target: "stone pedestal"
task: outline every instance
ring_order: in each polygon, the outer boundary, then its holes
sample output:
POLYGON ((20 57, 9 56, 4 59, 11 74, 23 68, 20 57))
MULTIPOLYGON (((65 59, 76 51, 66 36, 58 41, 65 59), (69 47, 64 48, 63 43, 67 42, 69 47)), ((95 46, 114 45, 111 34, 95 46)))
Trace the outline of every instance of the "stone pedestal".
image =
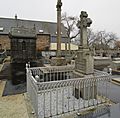
POLYGON ((90 51, 88 50, 90 49, 80 49, 77 53, 77 57, 75 61, 75 71, 76 71, 83 74, 88 75, 89 74, 93 74, 94 72, 94 60, 92 55, 90 51))
MULTIPOLYGON (((77 57, 75 61, 75 74, 79 75, 85 79, 91 76, 92 76, 93 79, 94 67, 94 62, 91 52, 90 53, 89 49, 80 49, 77 54, 77 57)), ((94 84, 95 86, 85 85, 87 84, 83 83, 82 88, 81 88, 79 92, 79 87, 76 86, 75 89, 75 96, 76 98, 80 98, 80 97, 86 100, 91 99, 95 99, 97 94, 96 89, 97 91, 97 89, 96 85, 94 84), (89 94, 88 96, 88 91, 90 91, 89 94), (85 87, 83 87, 84 84, 85 87)))

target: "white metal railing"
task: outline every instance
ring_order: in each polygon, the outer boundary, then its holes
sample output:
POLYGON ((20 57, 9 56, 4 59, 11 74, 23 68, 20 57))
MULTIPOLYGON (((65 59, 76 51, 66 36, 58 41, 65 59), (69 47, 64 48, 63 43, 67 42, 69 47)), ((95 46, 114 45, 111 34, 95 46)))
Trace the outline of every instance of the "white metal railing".
POLYGON ((74 111, 79 111, 83 109, 105 103, 108 99, 109 87, 109 83, 111 80, 110 75, 109 77, 106 73, 96 74, 101 72, 96 70, 94 76, 89 77, 85 78, 75 78, 75 77, 72 66, 71 68, 65 67, 67 68, 61 67, 47 67, 41 67, 39 68, 27 68, 27 87, 28 95, 29 95, 36 114, 38 118, 42 118, 59 116, 63 114, 70 113, 74 111), (36 75, 38 75, 37 79, 36 75), (40 80, 43 79, 43 81, 40 80))

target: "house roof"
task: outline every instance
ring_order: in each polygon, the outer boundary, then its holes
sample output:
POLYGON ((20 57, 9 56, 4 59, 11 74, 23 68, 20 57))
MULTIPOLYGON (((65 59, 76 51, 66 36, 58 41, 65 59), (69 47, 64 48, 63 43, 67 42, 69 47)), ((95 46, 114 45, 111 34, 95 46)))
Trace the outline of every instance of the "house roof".
MULTIPOLYGON (((35 25, 36 29, 36 33, 38 34, 42 33, 46 34, 50 34, 52 36, 56 36, 57 27, 57 23, 53 22, 40 21, 28 20, 19 19, 7 18, 0 18, 0 34, 8 34, 10 31, 11 27, 18 27, 16 26, 20 27, 23 26, 27 28, 33 28, 35 25)), ((63 24, 61 24, 62 37, 67 37, 66 30, 63 24)))
POLYGON ((34 28, 31 29, 23 27, 12 27, 10 32, 9 35, 11 38, 17 38, 15 37, 22 38, 27 38, 25 37, 29 38, 33 38, 36 39, 37 37, 36 36, 36 32, 34 28))

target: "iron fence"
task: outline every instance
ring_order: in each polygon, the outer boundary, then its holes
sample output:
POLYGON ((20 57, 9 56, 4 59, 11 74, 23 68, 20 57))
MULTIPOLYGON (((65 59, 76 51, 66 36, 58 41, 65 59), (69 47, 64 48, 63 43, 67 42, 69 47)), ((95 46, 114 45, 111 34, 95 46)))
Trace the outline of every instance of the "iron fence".
POLYGON ((90 76, 87 76, 83 78, 80 77, 74 73, 74 67, 72 66, 62 66, 60 67, 50 67, 28 68, 27 66, 27 88, 28 94, 30 97, 33 107, 38 118, 42 118, 53 117, 55 118, 67 113, 78 112, 83 109, 102 104, 108 101, 108 98, 105 96, 108 96, 109 92, 109 83, 111 80, 110 76, 105 73, 98 71, 95 70, 95 74, 90 76))

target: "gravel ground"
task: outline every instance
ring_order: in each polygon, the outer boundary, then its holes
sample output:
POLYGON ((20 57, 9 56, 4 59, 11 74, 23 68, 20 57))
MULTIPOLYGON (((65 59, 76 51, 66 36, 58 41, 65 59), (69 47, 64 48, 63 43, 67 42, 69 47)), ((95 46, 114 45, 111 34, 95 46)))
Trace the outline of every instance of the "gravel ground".
POLYGON ((2 96, 6 81, 0 81, 0 118, 36 118, 34 114, 32 114, 32 108, 29 100, 27 99, 26 94, 25 92, 25 94, 21 94, 6 96, 4 97, 2 96))
POLYGON ((28 118, 27 109, 25 103, 24 96, 23 94, 15 95, 8 96, 4 97, 1 96, 5 85, 5 81, 1 81, 0 84, 0 118, 28 118))

